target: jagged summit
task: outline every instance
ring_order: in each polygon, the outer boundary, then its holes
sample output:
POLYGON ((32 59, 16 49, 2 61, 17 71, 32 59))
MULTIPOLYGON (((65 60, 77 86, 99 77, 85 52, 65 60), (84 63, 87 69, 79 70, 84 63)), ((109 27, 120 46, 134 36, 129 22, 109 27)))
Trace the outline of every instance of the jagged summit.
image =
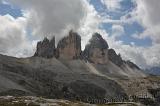
POLYGON ((55 37, 53 37, 50 41, 46 38, 48 37, 45 37, 44 40, 37 43, 37 49, 34 55, 35 56, 47 58, 50 58, 54 56, 55 54, 55 37))
POLYGON ((54 37, 49 41, 46 36, 44 39, 44 40, 37 43, 37 49, 34 55, 34 56, 48 58, 57 57, 55 58, 71 59, 75 59, 80 58, 81 52, 81 39, 80 35, 79 35, 75 32, 74 32, 71 30, 68 35, 68 36, 65 37, 60 40, 57 45, 57 49, 55 46, 55 37, 54 37))
POLYGON ((98 64, 106 64, 108 60, 108 47, 109 47, 107 43, 102 37, 100 34, 96 33, 95 33, 91 36, 93 37, 89 40, 89 44, 88 45, 87 44, 83 53, 84 57, 88 59, 90 62, 98 64))
POLYGON ((69 35, 60 40, 57 46, 58 57, 60 58, 75 59, 80 57, 81 51, 81 39, 80 35, 79 35, 75 32, 73 32, 72 29, 69 33, 69 35))
POLYGON ((92 37, 89 42, 90 44, 90 46, 91 44, 93 48, 107 49, 109 48, 108 44, 99 33, 94 33, 92 36, 92 37))
POLYGON ((109 49, 108 52, 108 56, 110 61, 111 61, 115 64, 119 66, 119 67, 122 66, 124 61, 122 59, 120 54, 117 55, 114 49, 109 49))
POLYGON ((37 43, 37 49, 34 56, 47 58, 51 58, 53 57, 66 59, 70 60, 77 59, 83 59, 88 61, 92 63, 99 64, 107 64, 109 60, 110 61, 112 62, 119 67, 120 67, 125 64, 127 64, 129 67, 134 68, 139 70, 140 68, 136 65, 133 63, 129 61, 124 61, 121 57, 119 53, 118 56, 113 48, 109 49, 108 43, 103 38, 99 33, 94 33, 85 48, 83 52, 81 49, 81 37, 78 33, 74 32, 71 30, 67 36, 61 39, 58 43, 57 48, 55 46, 55 37, 54 37, 50 40, 48 40, 46 36, 44 39, 44 40, 37 43))

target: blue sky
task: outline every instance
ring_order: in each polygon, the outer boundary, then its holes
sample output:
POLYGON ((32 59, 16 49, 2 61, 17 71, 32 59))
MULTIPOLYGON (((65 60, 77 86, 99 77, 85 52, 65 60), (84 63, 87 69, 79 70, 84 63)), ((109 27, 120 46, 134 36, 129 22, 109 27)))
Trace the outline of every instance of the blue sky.
POLYGON ((9 14, 15 18, 23 16, 22 15, 22 13, 20 8, 15 6, 12 6, 8 4, 0 3, 0 15, 4 15, 9 14))

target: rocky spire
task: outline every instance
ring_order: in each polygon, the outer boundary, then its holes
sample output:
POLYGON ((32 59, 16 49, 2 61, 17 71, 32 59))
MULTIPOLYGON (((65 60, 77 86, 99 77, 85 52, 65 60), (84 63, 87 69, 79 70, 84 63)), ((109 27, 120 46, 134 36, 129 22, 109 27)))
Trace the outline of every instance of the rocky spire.
POLYGON ((136 69, 140 70, 140 68, 134 63, 129 60, 125 61, 124 61, 128 66, 134 69, 136 69))
POLYGON ((50 58, 54 57, 59 58, 70 60, 75 59, 80 59, 78 58, 84 59, 95 64, 107 64, 109 60, 110 61, 114 63, 114 64, 120 67, 124 64, 125 66, 125 64, 132 68, 139 69, 137 70, 141 69, 135 64, 129 61, 125 61, 121 58, 120 54, 115 54, 117 53, 113 50, 115 49, 109 49, 109 47, 107 43, 100 34, 96 33, 93 34, 91 39, 89 40, 89 44, 87 45, 86 46, 84 51, 82 53, 81 50, 81 37, 75 32, 74 32, 71 30, 68 35, 68 36, 65 37, 58 42, 57 48, 55 48, 55 37, 54 37, 50 40, 48 40, 45 36, 44 40, 37 43, 37 49, 34 55, 35 56, 39 57, 50 58))
POLYGON ((120 67, 123 63, 123 61, 120 54, 117 55, 114 49, 109 49, 108 52, 108 57, 111 62, 112 60, 112 62, 120 67))
POLYGON ((107 43, 102 37, 99 33, 94 33, 92 36, 92 37, 89 42, 94 48, 108 49, 109 47, 107 43))
POLYGON ((45 37, 44 40, 37 43, 37 49, 34 55, 35 56, 49 58, 54 57, 55 53, 55 37, 53 37, 50 41, 46 38, 48 37, 45 37))
POLYGON ((72 59, 76 59, 80 57, 81 51, 81 37, 76 33, 71 30, 69 33, 69 35, 60 40, 57 46, 57 51, 59 55, 59 58, 72 59))
POLYGON ((107 63, 108 59, 108 47, 109 47, 107 43, 102 37, 100 34, 96 33, 94 34, 93 34, 91 39, 90 40, 88 46, 87 44, 83 53, 84 58, 86 58, 91 62, 98 64, 103 64, 107 63))

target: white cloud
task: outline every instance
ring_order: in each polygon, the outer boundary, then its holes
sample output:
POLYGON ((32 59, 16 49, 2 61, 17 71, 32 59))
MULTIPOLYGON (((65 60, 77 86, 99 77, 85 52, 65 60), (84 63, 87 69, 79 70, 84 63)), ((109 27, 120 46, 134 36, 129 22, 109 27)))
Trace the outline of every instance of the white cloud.
POLYGON ((34 29, 33 30, 32 34, 39 39, 43 39, 44 36, 52 37, 50 36, 56 36, 57 40, 61 39, 62 37, 66 35, 66 31, 68 34, 68 30, 73 29, 79 33, 82 37, 82 48, 84 49, 85 46, 88 41, 94 32, 97 32, 101 30, 99 30, 99 26, 101 22, 101 18, 96 11, 92 5, 91 6, 87 0, 39 0, 40 1, 31 0, 25 1, 27 0, 9 0, 8 3, 9 3, 20 6, 23 10, 23 13, 26 20, 27 25, 23 26, 24 27, 30 27, 30 29, 34 29))
POLYGON ((160 17, 159 19, 160 15, 159 11, 160 9, 160 1, 158 0, 134 0, 132 1, 136 4, 136 8, 130 13, 123 17, 122 16, 122 20, 126 20, 126 22, 130 23, 137 22, 145 28, 144 32, 136 36, 136 38, 143 39, 147 37, 150 37, 153 41, 155 43, 160 43, 160 29, 159 31, 160 25, 160 17))
POLYGON ((122 0, 101 0, 102 3, 106 6, 109 11, 115 11, 120 9, 121 7, 121 3, 120 5, 121 1, 124 1, 122 0))
POLYGON ((48 36, 50 37, 54 35, 58 40, 62 38, 64 35, 65 34, 61 32, 66 32, 66 29, 70 30, 72 29, 76 30, 80 27, 80 23, 82 19, 86 16, 86 8, 84 4, 84 0, 11 0, 9 1, 17 5, 21 6, 21 7, 25 13, 24 13, 28 20, 28 24, 31 29, 33 29, 33 33, 32 34, 40 38, 43 38, 44 36, 48 36))
POLYGON ((160 1, 158 0, 151 0, 153 1, 147 0, 133 0, 136 6, 137 7, 133 9, 133 11, 121 17, 121 19, 119 20, 106 19, 104 22, 109 23, 121 25, 126 24, 131 24, 134 22, 138 22, 144 29, 145 30, 141 33, 137 33, 137 32, 131 36, 137 39, 143 39, 147 37, 151 38, 152 42, 152 46, 146 47, 141 47, 134 45, 136 44, 132 42, 131 46, 129 45, 127 45, 120 41, 115 41, 115 39, 111 39, 110 46, 114 48, 119 53, 121 53, 123 58, 128 59, 129 59, 137 64, 142 67, 145 68, 145 67, 160 66, 160 53, 159 55, 160 49, 160 26, 160 14, 158 10, 160 10, 160 1))
POLYGON ((26 19, 22 17, 20 17, 16 19, 13 17, 9 15, 3 15, 5 16, 0 16, 0 24, 1 22, 0 27, 0 53, 12 56, 14 56, 18 57, 23 55, 23 57, 27 56, 32 54, 32 50, 30 45, 28 41, 27 43, 26 34, 25 28, 26 24, 26 19), (27 51, 25 50, 28 49, 27 51))
POLYGON ((144 56, 146 59, 147 64, 150 66, 160 66, 160 44, 155 44, 152 46, 147 48, 143 51, 142 51, 144 55, 144 56))
POLYGON ((111 37, 108 37, 106 38, 110 47, 110 48, 114 48, 116 52, 121 54, 122 58, 125 60, 129 60, 135 63, 142 68, 144 68, 144 69, 149 67, 158 66, 160 65, 160 56, 159 51, 160 53, 160 49, 158 49, 160 46, 159 44, 149 47, 143 47, 137 46, 132 42, 131 41, 132 45, 128 45, 123 43, 122 41, 118 41, 111 37))
POLYGON ((87 5, 85 6, 86 8, 87 13, 86 15, 83 19, 82 21, 81 19, 81 24, 79 30, 78 28, 78 32, 81 36, 82 40, 82 49, 84 49, 86 44, 87 44, 89 40, 92 36, 93 33, 96 32, 101 32, 103 31, 99 29, 100 25, 102 21, 102 19, 98 13, 93 6, 93 5, 90 4, 86 1, 84 1, 84 5, 87 5))
POLYGON ((124 34, 125 33, 124 28, 122 25, 118 25, 114 24, 116 25, 112 25, 112 37, 116 39, 118 37, 124 34))

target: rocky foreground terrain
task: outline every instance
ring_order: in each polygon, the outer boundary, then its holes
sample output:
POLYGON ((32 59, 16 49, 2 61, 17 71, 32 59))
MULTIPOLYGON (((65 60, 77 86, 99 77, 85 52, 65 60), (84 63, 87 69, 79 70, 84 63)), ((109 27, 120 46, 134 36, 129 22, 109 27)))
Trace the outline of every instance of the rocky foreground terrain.
POLYGON ((100 104, 92 104, 86 103, 79 101, 73 101, 58 99, 46 99, 39 97, 30 97, 32 96, 18 97, 6 96, 4 97, 0 97, 0 105, 3 106, 142 106, 141 104, 137 103, 116 103, 100 104))
MULTIPOLYGON (((88 103, 97 104, 113 103, 118 102, 123 103, 127 102, 141 103, 141 105, 158 106, 160 99, 160 77, 156 76, 151 76, 146 74, 135 64, 130 61, 124 61, 119 54, 118 56, 114 50, 115 49, 109 48, 107 43, 99 33, 95 33, 90 40, 84 51, 81 50, 81 38, 76 32, 70 31, 68 35, 59 41, 59 42, 56 48, 55 43, 55 38, 49 40, 46 38, 42 41, 38 42, 36 51, 34 56, 26 58, 18 58, 0 55, 0 96, 6 97, 4 96, 10 95, 15 97, 32 96, 36 97, 39 96, 45 98, 56 99, 60 99, 72 101, 82 101, 88 103)), ((128 106, 134 106, 133 104, 128 106)))

